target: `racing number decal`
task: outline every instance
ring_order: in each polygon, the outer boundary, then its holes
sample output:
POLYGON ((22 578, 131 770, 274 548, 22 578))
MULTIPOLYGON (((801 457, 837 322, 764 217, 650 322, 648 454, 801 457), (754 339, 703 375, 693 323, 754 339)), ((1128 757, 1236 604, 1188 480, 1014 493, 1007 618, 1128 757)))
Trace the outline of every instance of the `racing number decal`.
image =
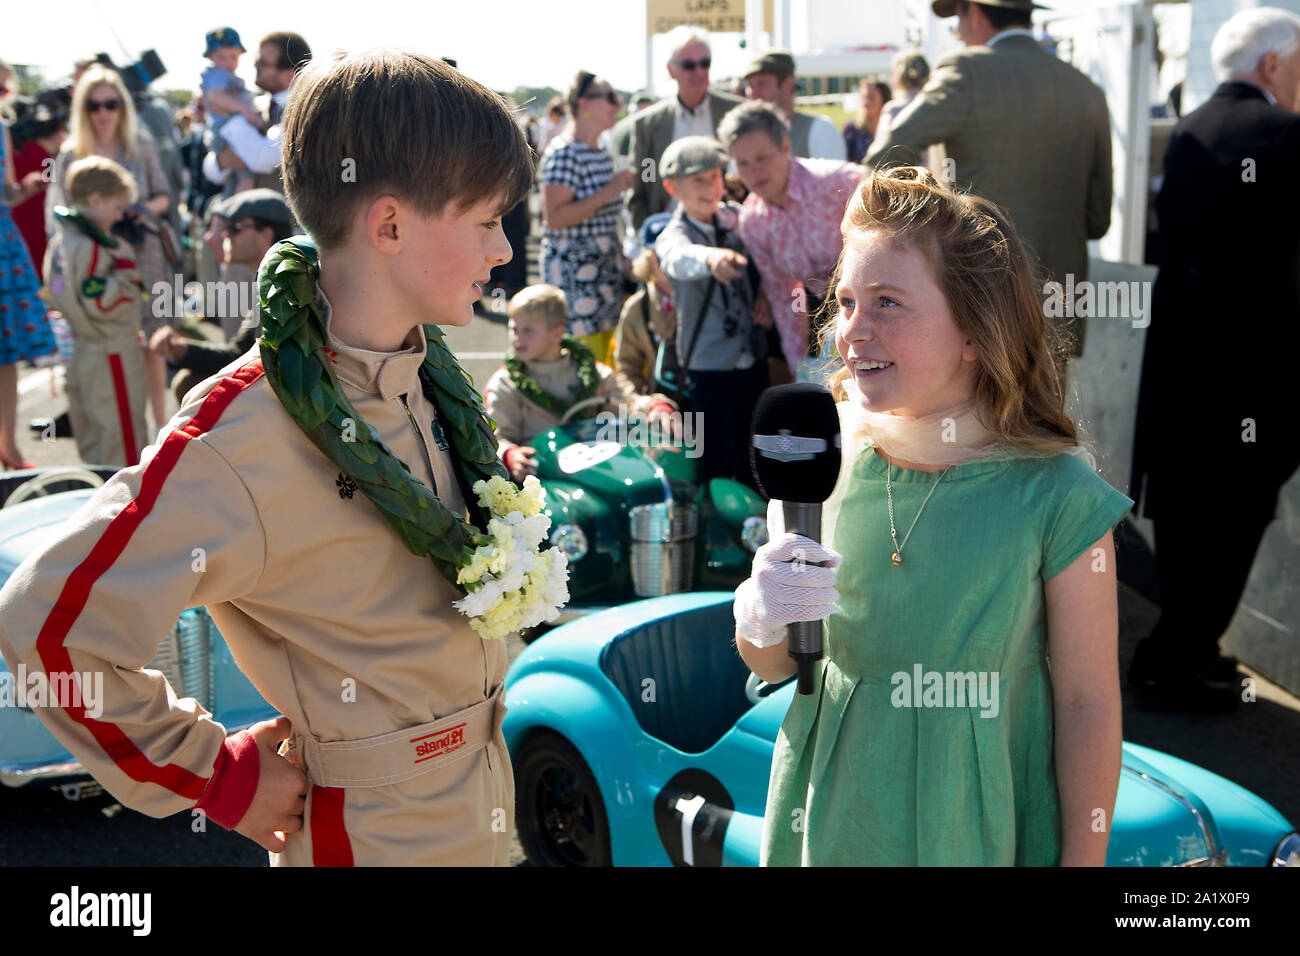
POLYGON ((575 442, 559 450, 557 454, 557 465, 563 473, 572 474, 602 463, 618 455, 623 446, 615 441, 594 441, 592 442, 575 442))
POLYGON ((708 772, 694 768, 679 772, 670 779, 656 798, 654 808, 656 829, 662 844, 675 866, 721 866, 725 834, 734 810, 734 802, 721 782, 708 772))

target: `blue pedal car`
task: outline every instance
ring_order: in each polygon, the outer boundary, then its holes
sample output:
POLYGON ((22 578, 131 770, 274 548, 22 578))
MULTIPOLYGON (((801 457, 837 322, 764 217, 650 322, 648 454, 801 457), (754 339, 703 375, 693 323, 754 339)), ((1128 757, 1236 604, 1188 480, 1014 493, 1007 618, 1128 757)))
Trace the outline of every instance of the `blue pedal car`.
MULTIPOLYGON (((505 734, 516 773, 516 810, 519 838, 530 860, 537 865, 757 865, 773 745, 795 690, 792 680, 773 688, 752 677, 734 649, 731 593, 699 592, 654 598, 617 607, 564 625, 536 640, 515 660, 507 676, 505 734)), ((1126 743, 1107 860, 1113 866, 1300 865, 1300 836, 1284 817, 1254 794, 1206 770, 1150 748, 1126 743)))
MULTIPOLYGON (((277 715, 237 667, 223 639, 204 608, 184 610, 171 630, 160 636, 157 651, 149 666, 164 673, 179 696, 194 698, 232 733, 277 715)), ((89 499, 94 487, 117 471, 110 467, 36 469, 5 474, 0 480, 0 548, 0 586, 7 580, 25 556, 89 499)), ((29 707, 0 705, 0 784, 15 787, 46 784, 59 786, 70 799, 98 791, 81 766, 53 736, 29 707)), ((0 680, 10 683, 15 677, 0 659, 0 680)))

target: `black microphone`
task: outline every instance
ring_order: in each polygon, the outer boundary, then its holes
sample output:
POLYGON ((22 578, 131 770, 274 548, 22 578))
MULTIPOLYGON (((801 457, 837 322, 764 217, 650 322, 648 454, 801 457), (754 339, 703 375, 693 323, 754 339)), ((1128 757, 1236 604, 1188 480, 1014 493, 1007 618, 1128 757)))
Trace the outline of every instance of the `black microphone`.
MULTIPOLYGON (((764 496, 782 501, 786 530, 820 542, 822 504, 834 490, 841 467, 841 440, 839 418, 835 403, 828 389, 808 382, 771 387, 761 394, 753 419, 750 452, 752 471, 764 496)), ((799 694, 813 693, 813 665, 822 658, 822 621, 791 624, 789 654, 796 661, 799 694)))

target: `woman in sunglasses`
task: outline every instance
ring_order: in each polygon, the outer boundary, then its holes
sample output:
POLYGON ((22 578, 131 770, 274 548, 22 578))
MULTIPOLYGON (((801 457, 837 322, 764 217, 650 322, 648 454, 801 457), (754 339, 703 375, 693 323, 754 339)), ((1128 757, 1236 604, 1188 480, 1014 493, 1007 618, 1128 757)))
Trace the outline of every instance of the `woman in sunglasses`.
MULTIPOLYGON (((46 229, 52 235, 54 227, 53 208, 67 203, 63 186, 70 163, 94 154, 116 161, 133 175, 141 203, 126 210, 127 226, 145 282, 146 297, 141 304, 141 320, 146 342, 167 320, 155 316, 151 297, 156 283, 167 283, 170 289, 172 276, 157 229, 157 218, 167 211, 174 200, 154 142, 147 130, 137 122, 136 106, 117 72, 100 64, 92 64, 80 77, 73 92, 69 136, 56 159, 53 182, 46 193, 46 229)), ((145 369, 149 401, 155 422, 160 424, 168 420, 165 361, 158 355, 145 351, 145 369)), ((160 310, 169 315, 177 310, 169 308, 160 310)))
POLYGON ((622 99, 607 80, 583 70, 577 74, 567 96, 571 119, 569 127, 551 142, 542 159, 540 177, 545 225, 540 262, 542 281, 563 289, 568 305, 568 332, 589 345, 598 360, 612 365, 612 341, 622 304, 618 230, 622 196, 632 185, 635 172, 629 168, 615 172, 613 157, 597 143, 601 133, 612 127, 622 108, 622 99))

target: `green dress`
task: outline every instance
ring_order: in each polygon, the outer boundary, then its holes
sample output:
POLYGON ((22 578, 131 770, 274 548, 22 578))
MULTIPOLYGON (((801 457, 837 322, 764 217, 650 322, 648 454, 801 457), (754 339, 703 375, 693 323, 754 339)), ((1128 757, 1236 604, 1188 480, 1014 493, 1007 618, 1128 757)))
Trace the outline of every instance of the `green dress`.
MULTIPOLYGON (((1049 667, 1044 582, 1068 566, 1126 514, 1133 503, 1097 475, 1085 458, 1069 453, 1046 459, 978 462, 951 467, 916 523, 899 566, 893 565, 883 459, 867 446, 846 462, 839 485, 824 511, 824 537, 844 558, 837 577, 841 613, 827 618, 821 666, 813 695, 796 695, 776 740, 761 853, 763 865, 1056 865, 1062 841, 1053 740, 1053 699, 1049 667)), ((940 473, 891 468, 895 523, 900 542, 940 473)))

